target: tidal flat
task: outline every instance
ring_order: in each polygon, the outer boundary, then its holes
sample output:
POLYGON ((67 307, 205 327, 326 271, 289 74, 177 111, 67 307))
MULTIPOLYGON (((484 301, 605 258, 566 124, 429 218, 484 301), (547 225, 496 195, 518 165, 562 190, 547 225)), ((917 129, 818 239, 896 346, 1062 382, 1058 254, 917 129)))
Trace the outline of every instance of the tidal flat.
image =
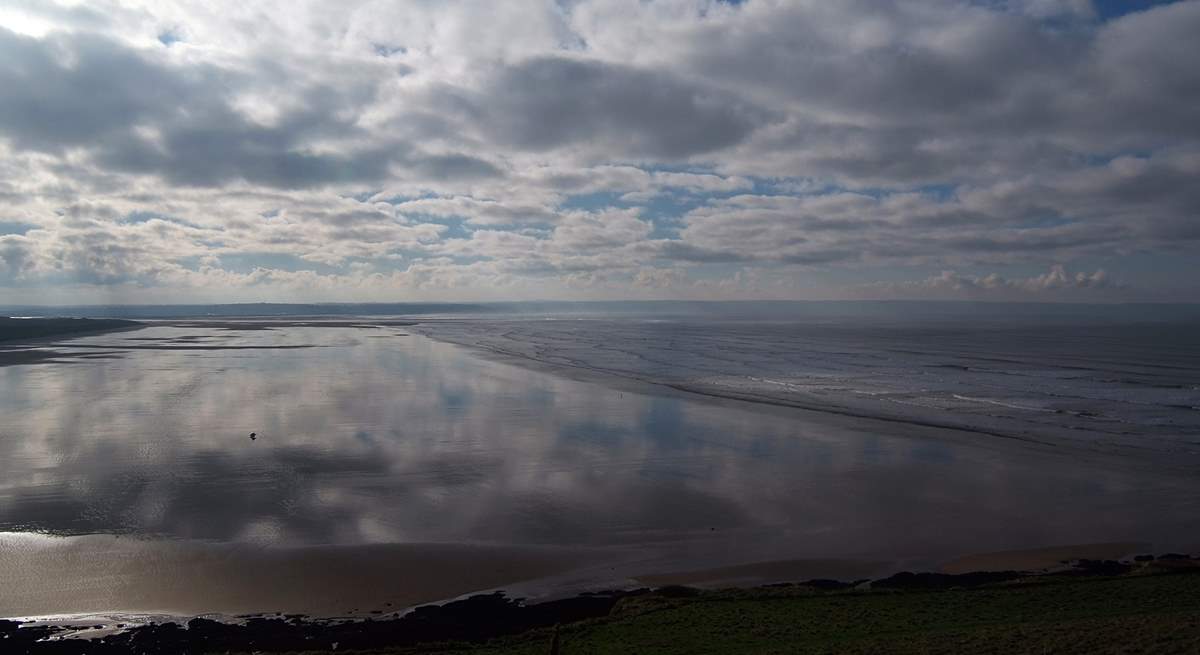
MULTIPOLYGON (((1123 557, 1141 552, 1194 551, 1200 540, 1200 481, 1186 469, 1186 424, 1174 442, 1158 427, 1145 446, 1118 457, 1108 436, 1102 449, 1079 447, 1079 433, 1059 441, 1004 439, 973 431, 705 396, 678 386, 601 371, 582 376, 563 374, 563 359, 546 363, 554 348, 533 344, 524 364, 463 341, 463 331, 518 340, 520 331, 490 319, 463 319, 463 323, 358 317, 346 320, 148 321, 136 329, 13 346, 13 352, 55 352, 54 358, 0 366, 0 573, 10 584, 0 600, 0 616, 88 615, 129 616, 297 612, 317 616, 362 616, 499 588, 535 599, 660 583, 751 585, 800 578, 860 579, 906 570, 935 570, 976 554, 1072 546, 1057 557, 1123 557)), ((598 353, 637 353, 639 337, 599 325, 572 326, 577 344, 593 343, 598 353)), ((741 365, 754 365, 755 345, 711 352, 741 365)), ((676 325, 676 341, 704 327, 676 325)), ((520 329, 547 329, 543 320, 520 329)))

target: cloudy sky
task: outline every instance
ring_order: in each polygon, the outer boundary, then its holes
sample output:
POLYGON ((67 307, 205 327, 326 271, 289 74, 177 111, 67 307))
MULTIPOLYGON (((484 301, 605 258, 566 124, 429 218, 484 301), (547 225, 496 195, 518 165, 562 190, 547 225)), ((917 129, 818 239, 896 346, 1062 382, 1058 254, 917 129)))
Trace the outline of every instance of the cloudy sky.
POLYGON ((0 0, 0 303, 673 298, 931 298, 1200 301, 1200 0, 1173 2, 1102 0, 744 0, 297 1, 99 1, 0 0))

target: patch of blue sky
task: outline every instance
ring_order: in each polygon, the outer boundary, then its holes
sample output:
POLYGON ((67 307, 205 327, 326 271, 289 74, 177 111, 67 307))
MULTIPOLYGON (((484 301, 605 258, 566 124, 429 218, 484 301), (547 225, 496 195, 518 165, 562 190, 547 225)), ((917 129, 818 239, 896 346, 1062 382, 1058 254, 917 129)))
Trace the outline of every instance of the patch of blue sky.
POLYGON ((1195 256, 1185 251, 1175 252, 1159 250, 1153 252, 1143 252, 1129 253, 1120 258, 1101 257, 1093 256, 1083 257, 1066 262, 1070 271, 1092 272, 1102 268, 1116 280, 1136 282, 1139 286, 1152 289, 1186 288, 1194 282, 1196 265, 1195 256))
MULTIPOLYGON (((1173 4, 1184 0, 1092 0, 1092 4, 1099 19, 1105 21, 1116 19, 1129 14, 1143 11, 1165 5, 1173 4)), ((738 5, 743 4, 745 0, 717 0, 719 4, 738 5)), ((994 0, 988 0, 985 4, 995 4, 994 0)))
POLYGON ((756 185, 751 194, 769 196, 818 196, 842 193, 851 193, 864 195, 877 199, 881 199, 901 193, 916 193, 927 196, 940 202, 944 202, 955 198, 959 185, 955 183, 932 184, 906 188, 886 187, 848 187, 831 184, 823 184, 812 182, 804 182, 800 184, 790 180, 755 180, 756 185))
MULTIPOLYGON (((415 200, 430 199, 440 198, 439 194, 430 191, 414 195, 398 195, 381 198, 376 198, 376 202, 382 202, 394 205, 398 205, 415 200)), ((372 198, 379 193, 377 192, 366 198, 372 198)))
POLYGON ((38 226, 16 221, 6 221, 0 220, 0 236, 7 235, 23 235, 30 230, 34 229, 38 226))
POLYGON ((133 211, 122 217, 121 222, 126 223, 144 223, 154 219, 195 228, 201 228, 201 226, 179 218, 151 211, 133 211))
POLYGON ((172 220, 165 215, 156 212, 146 211, 134 211, 127 214, 123 217, 122 222, 129 223, 143 223, 153 219, 172 220))
POLYGON ((912 191, 941 202, 945 202, 955 199, 957 194, 958 185, 952 184, 936 184, 916 187, 912 191))
POLYGON ((341 196, 344 198, 352 199, 358 202, 366 202, 381 192, 378 190, 367 190, 341 196))
POLYGON ((322 274, 337 274, 344 270, 342 266, 337 267, 304 259, 297 256, 284 253, 234 253, 220 255, 218 259, 221 268, 234 273, 249 273, 257 268, 279 270, 291 272, 304 271, 310 271, 322 274))
POLYGON ((187 270, 196 272, 200 270, 203 258, 199 256, 187 256, 174 259, 173 262, 187 270))
MULTIPOLYGON (((291 257, 286 255, 242 253, 243 254, 231 254, 218 257, 218 267, 231 272, 246 273, 258 268, 294 271, 323 269, 338 270, 357 262, 374 264, 375 260, 360 258, 349 260, 343 265, 338 267, 332 267, 296 258, 292 261, 282 262, 279 257, 291 257)), ((171 261, 187 270, 196 272, 200 271, 208 257, 196 256, 177 257, 171 261)), ((394 267, 393 263, 388 267, 394 267)))
MULTIPOLYGON (((752 187, 729 190, 699 192, 683 187, 667 187, 646 198, 625 199, 626 192, 603 191, 569 196, 557 207, 561 211, 577 210, 595 212, 611 208, 637 208, 641 218, 651 221, 654 229, 651 238, 674 238, 680 220, 686 213, 715 201, 745 194, 764 195, 791 195, 780 189, 776 181, 752 180, 752 187)), ((677 172, 707 173, 682 168, 677 172)), ((656 167, 653 172, 668 172, 665 167, 656 167)))
POLYGON ((638 208, 641 219, 650 221, 653 228, 650 238, 673 238, 680 218, 686 212, 705 203, 708 198, 683 195, 672 192, 664 192, 642 201, 630 201, 622 199, 623 193, 613 192, 596 192, 596 193, 572 195, 559 205, 559 211, 580 211, 597 212, 612 208, 638 208))
POLYGON ((1154 155, 1153 151, 1147 150, 1122 150, 1122 151, 1103 153, 1091 153, 1081 154, 1076 157, 1075 161, 1088 166, 1099 167, 1107 166, 1115 160, 1125 158, 1149 159, 1154 155))
MULTIPOLYGON (((1134 13, 1145 11, 1157 7, 1176 3, 1184 0, 1091 0, 1091 4, 1096 19, 1102 22, 1110 21, 1134 13)), ((999 10, 1020 7, 1021 3, 1010 0, 971 0, 972 3, 999 10)), ((1071 25, 1070 14, 1063 14, 1046 17, 1045 22, 1052 26, 1066 27, 1071 25)))
POLYGON ((468 265, 488 261, 492 261, 493 257, 482 255, 453 255, 448 258, 455 264, 458 265, 468 265))
POLYGON ((376 267, 381 270, 395 270, 403 267, 400 263, 429 258, 433 255, 421 250, 405 248, 396 248, 389 251, 385 257, 375 259, 371 260, 376 267))
POLYGON ((858 192, 862 189, 844 186, 832 182, 806 178, 775 178, 771 179, 753 179, 754 185, 753 190, 742 192, 756 195, 811 196, 826 195, 834 193, 853 192, 858 192))
POLYGON ((176 43, 183 41, 182 35, 175 30, 167 30, 158 34, 157 38, 159 42, 168 47, 176 43))
POLYGON ((642 205, 641 217, 651 222, 652 228, 650 239, 677 239, 683 216, 690 211, 703 205, 716 196, 682 196, 674 194, 663 194, 654 197, 642 205))
POLYGON ((405 54, 407 51, 407 47, 374 42, 370 44, 376 55, 387 58, 399 54, 405 54))
POLYGON ((428 223, 442 225, 446 227, 439 235, 438 239, 465 238, 469 238, 473 232, 473 228, 469 226, 466 217, 458 216, 433 216, 422 214, 406 214, 406 217, 417 223, 428 223))
POLYGON ((1159 6, 1173 4, 1180 0, 1093 0, 1092 3, 1099 18, 1105 21, 1121 17, 1128 14, 1144 11, 1159 6))

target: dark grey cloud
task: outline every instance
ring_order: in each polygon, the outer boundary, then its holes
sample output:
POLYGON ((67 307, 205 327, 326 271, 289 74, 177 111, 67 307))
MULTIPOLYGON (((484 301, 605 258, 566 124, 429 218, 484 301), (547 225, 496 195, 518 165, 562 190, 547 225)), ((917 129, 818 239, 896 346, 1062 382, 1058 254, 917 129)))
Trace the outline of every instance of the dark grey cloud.
POLYGON ((0 272, 11 278, 16 278, 30 266, 29 238, 19 235, 0 235, 0 272))
POLYGON ((4 101, 0 103, 0 134, 18 148, 58 153, 67 148, 93 145, 96 141, 127 134, 134 125, 164 121, 181 108, 201 96, 196 92, 215 71, 208 68, 194 69, 189 77, 148 61, 145 57, 106 38, 86 34, 52 35, 44 39, 28 37, 0 28, 0 88, 5 89, 4 101))
POLYGON ((419 173, 423 178, 440 180, 447 179, 465 180, 501 177, 505 174, 495 165, 483 159, 460 153, 451 154, 418 154, 405 156, 400 161, 419 173))
POLYGON ((161 175, 174 184, 186 186, 215 186, 240 180, 277 188, 292 189, 340 183, 348 184, 377 181, 387 176, 395 152, 389 148, 376 148, 344 154, 315 153, 298 147, 297 135, 276 129, 236 123, 214 121, 210 124, 171 127, 163 140, 164 149, 132 135, 101 148, 96 159, 100 165, 130 172, 161 175))
POLYGON ((752 254, 743 254, 729 250, 714 250, 696 246, 681 240, 663 240, 654 243, 653 251, 658 257, 686 262, 703 263, 730 263, 752 261, 754 258, 752 254))
POLYGON ((729 88, 743 89, 758 102, 789 107, 787 125, 761 134, 746 145, 741 163, 762 176, 783 169, 791 174, 826 177, 854 186, 896 186, 992 179, 1015 172, 1047 172, 1078 166, 1083 155, 1162 148, 1200 139, 1200 123, 1191 118, 1200 110, 1200 71, 1188 63, 1197 53, 1188 35, 1200 30, 1200 2, 1180 2, 1104 24, 1050 25, 1031 16, 937 1, 897 4, 847 2, 826 6, 747 7, 734 29, 714 23, 691 34, 683 65, 692 73, 729 88))
POLYGON ((587 145, 616 157, 683 158, 712 152, 741 142, 770 116, 767 111, 726 92, 685 80, 664 71, 646 70, 601 62, 557 57, 539 57, 499 70, 478 99, 475 111, 487 132, 498 141, 523 150, 541 151, 577 145, 587 145))
MULTIPOLYGON (((355 125, 359 111, 373 100, 373 87, 342 89, 316 83, 305 90, 298 106, 269 124, 257 123, 233 107, 234 91, 252 91, 264 80, 206 65, 171 65, 115 41, 94 35, 56 35, 39 40, 0 29, 0 55, 8 64, 0 69, 0 87, 9 89, 0 108, 0 135, 16 148, 59 154, 70 148, 84 148, 104 170, 157 175, 181 186, 216 186, 238 181, 284 189, 373 182, 407 174, 420 179, 477 179, 502 175, 497 167, 484 159, 461 153, 427 153, 389 137, 379 140, 355 125), (340 140, 352 142, 332 153, 313 144, 340 140), (353 140, 372 142, 367 146, 357 145, 353 140)), ((286 82, 286 71, 267 65, 265 73, 279 76, 270 83, 286 82)))

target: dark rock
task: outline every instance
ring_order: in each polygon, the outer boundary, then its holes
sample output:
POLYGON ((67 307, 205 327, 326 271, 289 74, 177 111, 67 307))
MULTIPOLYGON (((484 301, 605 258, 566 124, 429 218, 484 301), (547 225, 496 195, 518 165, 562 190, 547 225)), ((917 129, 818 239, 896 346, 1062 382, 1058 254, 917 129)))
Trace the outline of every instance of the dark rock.
POLYGON ((1121 575, 1130 572, 1134 567, 1130 564, 1112 560, 1092 560, 1082 559, 1074 562, 1071 570, 1066 573, 1070 575, 1093 576, 1110 576, 1121 575))
POLYGON ((519 599, 509 599, 501 593, 478 595, 439 606, 423 606, 400 618, 379 618, 354 621, 308 621, 297 615, 250 617, 241 626, 200 618, 191 619, 185 627, 173 623, 139 626, 124 632, 89 641, 77 639, 52 642, 37 642, 49 629, 16 629, 5 623, 2 629, 21 636, 19 648, 8 648, 15 642, 7 641, 3 652, 75 655, 107 655, 111 653, 143 653, 147 655, 244 651, 274 652, 328 650, 336 643, 338 650, 363 650, 411 646, 421 643, 452 640, 480 642, 496 637, 607 615, 625 592, 604 593, 526 605, 519 599))
POLYGON ((828 579, 812 579, 799 584, 810 587, 821 590, 840 590, 852 587, 855 583, 848 583, 836 580, 828 579))
POLYGON ((700 590, 693 588, 680 585, 670 585, 656 589, 654 593, 669 598, 676 598, 693 597, 701 594, 700 590))
POLYGON ((1016 571, 999 571, 997 572, 975 572, 960 574, 922 573, 902 572, 881 580, 877 580, 870 583, 873 588, 899 589, 910 590, 914 589, 925 590, 944 589, 974 587, 989 584, 993 584, 1013 580, 1023 575, 1016 571))

